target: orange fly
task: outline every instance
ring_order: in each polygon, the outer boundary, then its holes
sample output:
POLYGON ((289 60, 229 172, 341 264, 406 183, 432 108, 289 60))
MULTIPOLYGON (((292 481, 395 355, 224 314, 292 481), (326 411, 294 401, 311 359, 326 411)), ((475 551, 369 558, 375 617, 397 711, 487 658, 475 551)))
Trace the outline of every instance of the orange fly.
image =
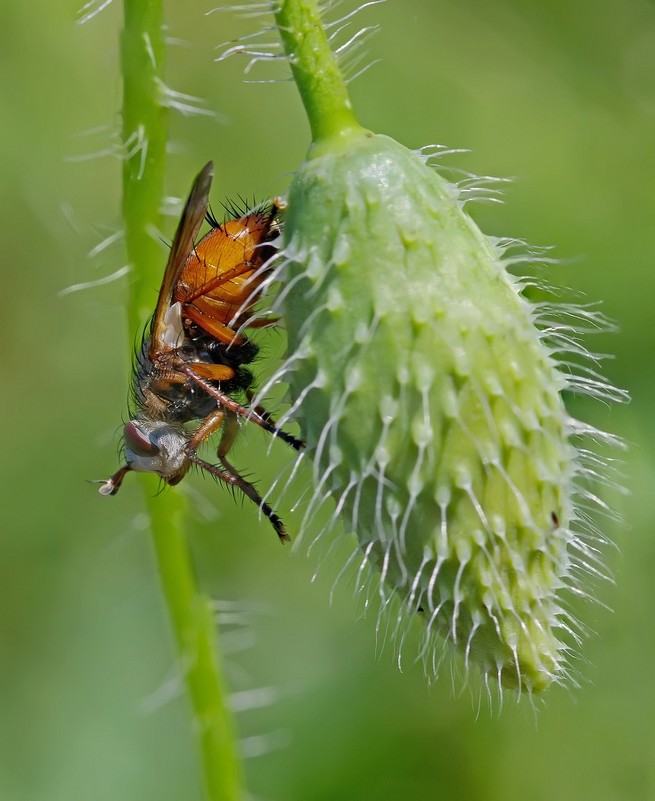
POLYGON ((258 505, 283 542, 289 539, 281 520, 250 483, 226 459, 238 431, 240 417, 251 421, 298 450, 303 442, 278 428, 263 407, 246 408, 237 398, 241 393, 249 402, 252 398, 253 376, 247 368, 257 354, 257 347, 243 331, 263 325, 252 318, 255 306, 260 297, 264 280, 270 273, 278 230, 275 219, 280 207, 275 203, 266 209, 253 211, 219 225, 207 212, 213 169, 211 161, 203 168, 194 183, 175 234, 153 317, 136 360, 131 391, 135 409, 124 428, 125 464, 98 489, 102 495, 115 495, 128 471, 153 472, 171 486, 180 482, 193 464, 240 491, 258 505), (210 464, 197 455, 198 448, 218 429, 222 430, 217 453, 221 465, 210 464), (205 216, 213 227, 197 244, 193 244, 205 216), (197 419, 202 422, 193 432, 185 425, 197 419))

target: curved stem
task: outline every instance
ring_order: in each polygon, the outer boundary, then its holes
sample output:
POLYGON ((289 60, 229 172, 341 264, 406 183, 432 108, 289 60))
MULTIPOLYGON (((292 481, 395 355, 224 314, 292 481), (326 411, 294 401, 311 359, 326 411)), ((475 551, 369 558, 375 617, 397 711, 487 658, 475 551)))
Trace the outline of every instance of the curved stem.
POLYGON ((318 143, 336 138, 348 139, 352 134, 364 131, 356 119, 344 79, 330 46, 321 18, 316 0, 275 0, 274 5, 274 14, 285 51, 289 59, 293 75, 309 120, 313 143, 318 143))
MULTIPOLYGON (((124 170, 123 177, 123 218, 128 259, 132 266, 128 307, 129 325, 132 332, 140 330, 151 313, 157 289, 161 281, 164 259, 156 234, 161 225, 160 210, 163 193, 166 147, 166 110, 160 102, 164 56, 162 0, 124 0, 125 25, 122 37, 124 170)), ((182 495, 173 491, 157 494, 157 482, 153 476, 141 475, 146 494, 154 549, 163 592, 177 647, 179 663, 191 702, 200 745, 207 801, 242 801, 244 796, 242 769, 237 753, 235 734, 219 667, 216 627, 209 601, 199 590, 184 529, 185 503, 182 495)))
POLYGON ((168 493, 156 495, 151 490, 148 500, 154 547, 163 590, 178 649, 180 670, 183 674, 192 705, 195 726, 200 744, 206 791, 208 801, 240 801, 244 798, 241 764, 237 753, 235 733, 230 712, 226 705, 227 693, 222 679, 217 646, 217 628, 209 601, 199 590, 183 525, 185 505, 178 500, 179 494, 168 493))

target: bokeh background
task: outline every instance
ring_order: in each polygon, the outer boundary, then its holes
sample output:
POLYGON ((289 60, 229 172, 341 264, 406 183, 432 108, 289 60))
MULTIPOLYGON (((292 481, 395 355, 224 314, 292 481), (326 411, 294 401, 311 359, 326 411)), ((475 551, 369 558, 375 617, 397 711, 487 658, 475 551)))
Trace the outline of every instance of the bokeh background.
MULTIPOLYGON (((360 17, 382 28, 368 45, 368 59, 381 61, 351 85, 361 122, 413 147, 436 142, 472 150, 451 163, 479 173, 515 177, 502 204, 472 210, 485 232, 554 245, 564 264, 552 268, 553 280, 602 304, 620 332, 596 337, 592 349, 616 355, 604 368, 611 381, 630 390, 634 401, 627 408, 574 402, 575 414, 620 434, 631 444, 624 469, 631 495, 618 500, 626 525, 604 524, 619 547, 606 555, 617 582, 597 590, 604 605, 579 610, 594 632, 580 660, 581 688, 552 690, 534 711, 506 695, 502 711, 478 708, 475 689, 454 694, 447 670, 431 688, 410 658, 399 673, 391 649, 376 642, 374 616, 363 617, 347 582, 328 602, 340 558, 325 559, 315 582, 316 557, 282 548, 258 514, 209 482, 188 481, 193 510, 192 546, 203 584, 214 597, 233 604, 247 625, 225 627, 228 681, 235 692, 267 687, 271 706, 237 713, 246 751, 248 780, 255 797, 285 801, 573 800, 624 801, 655 799, 655 550, 654 387, 655 227, 655 5, 645 0, 409 0, 390 0, 360 17)), ((118 1, 81 27, 75 0, 35 5, 8 0, 0 12, 0 204, 3 231, 0 528, 0 797, 4 801, 201 801, 199 774, 185 700, 176 693, 173 649, 157 582, 138 482, 128 480, 118 498, 101 499, 85 479, 104 478, 116 468, 117 427, 125 412, 131 335, 125 329, 123 280, 63 295, 62 290, 110 275, 125 264, 120 243, 92 257, 90 251, 119 227, 120 163, 110 156, 86 157, 110 148, 118 128, 121 87, 117 65, 122 10, 118 1)), ((216 161, 214 202, 239 195, 262 198, 283 192, 308 143, 308 131, 294 87, 288 83, 244 85, 241 60, 215 63, 215 46, 264 24, 220 11, 206 17, 207 3, 168 2, 168 84, 201 98, 224 119, 172 115, 168 191, 182 197, 202 162, 216 161)), ((235 459, 268 486, 288 457, 282 446, 263 458, 264 437, 252 430, 242 437, 235 459)), ((265 64, 249 75, 257 80, 282 76, 282 68, 265 64)), ((267 338, 271 360, 284 345, 280 333, 267 338)))

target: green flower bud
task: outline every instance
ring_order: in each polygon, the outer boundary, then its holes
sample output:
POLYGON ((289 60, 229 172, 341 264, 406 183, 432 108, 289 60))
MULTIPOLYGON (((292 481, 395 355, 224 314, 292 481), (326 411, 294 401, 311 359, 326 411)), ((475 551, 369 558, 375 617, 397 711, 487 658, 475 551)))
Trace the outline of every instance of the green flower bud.
MULTIPOLYGON (((357 536, 364 560, 378 572, 382 611, 394 597, 400 601, 399 623, 422 616, 427 637, 422 653, 429 666, 438 662, 435 639, 451 641, 465 659, 505 686, 537 693, 568 675, 567 641, 578 639, 560 598, 564 589, 583 594, 575 582, 582 569, 597 574, 597 533, 585 506, 604 504, 584 487, 603 462, 591 450, 574 446, 578 437, 610 438, 569 418, 561 396, 565 388, 607 397, 622 397, 587 367, 571 377, 571 359, 560 370, 555 355, 568 350, 574 362, 588 355, 577 341, 575 324, 549 319, 554 307, 532 305, 522 294, 523 284, 508 271, 510 241, 486 238, 464 210, 468 189, 450 184, 427 164, 428 158, 359 126, 314 0, 275 0, 272 9, 309 121, 314 141, 289 190, 277 307, 288 329, 289 354, 275 378, 287 378, 292 406, 283 419, 297 418, 314 466, 314 490, 305 518, 305 529, 326 499, 334 498, 335 510, 327 527, 338 517, 357 536), (583 496, 582 510, 573 502, 583 496)), ((593 310, 562 308, 560 312, 596 326, 601 320, 593 310)))
POLYGON ((571 440, 572 430, 560 393, 566 383, 533 321, 534 312, 502 262, 502 249, 482 234, 465 211, 457 189, 426 164, 424 159, 388 138, 363 132, 303 163, 291 186, 284 232, 288 272, 281 298, 289 339, 290 392, 316 476, 314 505, 329 495, 336 500, 345 528, 354 531, 365 554, 407 609, 423 616, 428 630, 452 641, 465 657, 508 686, 539 692, 566 672, 565 651, 557 633, 563 615, 557 593, 569 582, 575 476, 580 469, 571 440))

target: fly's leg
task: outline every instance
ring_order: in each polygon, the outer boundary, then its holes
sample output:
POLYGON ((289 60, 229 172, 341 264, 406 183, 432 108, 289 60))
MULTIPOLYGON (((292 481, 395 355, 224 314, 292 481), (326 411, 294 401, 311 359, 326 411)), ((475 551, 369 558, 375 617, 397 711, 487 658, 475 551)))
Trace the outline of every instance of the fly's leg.
POLYGON ((211 309, 205 310, 199 300, 195 305, 187 304, 184 308, 184 316, 190 320, 202 329, 213 338, 222 343, 228 346, 242 344, 244 340, 243 336, 236 333, 234 329, 212 316, 211 309))
POLYGON ((229 411, 225 413, 225 418, 220 441, 217 452, 218 457, 226 469, 235 470, 227 460, 227 456, 235 440, 239 427, 237 415, 233 412, 229 411))
POLYGON ((226 456, 232 446, 238 430, 238 417, 233 413, 218 407, 206 417, 194 434, 187 445, 187 455, 189 460, 209 472, 218 479, 238 489, 258 506, 270 522, 277 534, 281 542, 291 541, 282 521, 269 504, 264 501, 253 485, 242 476, 238 472, 227 460, 226 456), (212 465, 197 456, 198 447, 223 425, 223 430, 218 450, 218 456, 223 466, 212 465))
POLYGON ((207 394, 214 398, 222 408, 231 412, 238 416, 251 421, 258 425, 269 433, 285 442, 296 450, 300 450, 305 446, 302 441, 275 426, 270 420, 270 415, 264 417, 255 409, 248 409, 212 385, 207 379, 213 367, 226 369, 221 365, 213 365, 202 363, 195 363, 191 365, 182 362, 177 369, 189 376, 194 382, 204 389, 207 394))
POLYGON ((226 414, 222 408, 218 408, 213 411, 204 419, 187 444, 187 448, 194 452, 216 431, 220 428, 223 423, 226 414))
MULTIPOLYGON (((296 450, 300 450, 305 447, 304 441, 296 438, 280 429, 270 412, 268 412, 264 406, 259 404, 250 407, 260 418, 270 425, 274 427, 276 431, 280 432, 279 436, 296 450)), ((253 391, 249 389, 246 392, 246 397, 251 404, 255 396, 253 391)))
POLYGON ((192 362, 190 365, 182 361, 176 368, 192 379, 204 389, 213 397, 215 397, 214 392, 209 392, 208 388, 215 389, 208 381, 214 381, 218 382, 231 380, 235 375, 234 369, 226 365, 203 362, 192 362))

